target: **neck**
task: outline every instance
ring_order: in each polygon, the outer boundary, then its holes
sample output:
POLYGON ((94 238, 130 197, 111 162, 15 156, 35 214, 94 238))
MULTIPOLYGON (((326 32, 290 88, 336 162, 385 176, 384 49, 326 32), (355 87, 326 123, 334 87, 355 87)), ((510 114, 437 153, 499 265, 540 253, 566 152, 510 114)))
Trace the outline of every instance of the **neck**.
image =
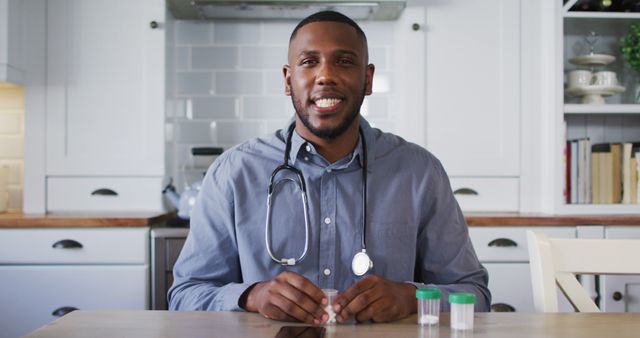
POLYGON ((333 139, 326 139, 318 137, 305 128, 302 122, 296 119, 296 130, 304 139, 313 144, 316 149, 325 159, 331 163, 333 163, 352 153, 357 145, 359 134, 359 118, 356 118, 348 129, 344 133, 333 139))

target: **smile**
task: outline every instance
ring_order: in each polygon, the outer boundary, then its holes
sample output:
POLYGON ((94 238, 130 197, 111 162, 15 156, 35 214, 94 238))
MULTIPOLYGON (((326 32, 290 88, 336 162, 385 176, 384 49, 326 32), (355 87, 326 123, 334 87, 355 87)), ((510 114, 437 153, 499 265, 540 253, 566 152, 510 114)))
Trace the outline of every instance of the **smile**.
POLYGON ((318 99, 314 102, 317 107, 322 108, 332 108, 339 104, 342 100, 343 99, 333 98, 320 98, 322 99, 318 99))

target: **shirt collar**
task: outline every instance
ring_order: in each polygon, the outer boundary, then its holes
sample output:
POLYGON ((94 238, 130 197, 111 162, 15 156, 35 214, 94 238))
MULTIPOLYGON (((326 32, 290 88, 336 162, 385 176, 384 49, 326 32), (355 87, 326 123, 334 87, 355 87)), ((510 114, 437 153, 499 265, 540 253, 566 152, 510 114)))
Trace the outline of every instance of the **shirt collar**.
MULTIPOLYGON (((374 130, 364 117, 360 116, 360 129, 361 127, 366 142, 367 152, 367 167, 369 172, 374 159, 375 139, 374 130)), ((308 151, 315 154, 316 152, 313 145, 299 135, 294 128, 291 143, 291 147, 289 155, 289 159, 290 165, 294 165, 302 149, 307 145, 310 147, 308 151)), ((362 140, 359 138, 357 145, 352 155, 358 159, 360 165, 362 166, 362 140)), ((285 128, 281 129, 281 134, 286 145, 289 129, 295 122, 295 117, 289 120, 286 125, 285 128)))

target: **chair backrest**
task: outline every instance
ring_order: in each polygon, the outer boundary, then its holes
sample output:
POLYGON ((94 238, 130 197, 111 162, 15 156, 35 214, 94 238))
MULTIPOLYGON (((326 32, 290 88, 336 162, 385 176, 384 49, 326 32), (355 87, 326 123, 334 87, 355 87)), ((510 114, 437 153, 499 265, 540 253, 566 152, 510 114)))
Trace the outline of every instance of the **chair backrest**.
POLYGON ((537 312, 558 312, 558 306, 556 284, 578 312, 596 312, 600 311, 587 292, 576 279, 576 274, 640 275, 640 240, 584 239, 549 238, 545 233, 536 231, 527 231, 527 236, 533 292, 534 306, 537 312))

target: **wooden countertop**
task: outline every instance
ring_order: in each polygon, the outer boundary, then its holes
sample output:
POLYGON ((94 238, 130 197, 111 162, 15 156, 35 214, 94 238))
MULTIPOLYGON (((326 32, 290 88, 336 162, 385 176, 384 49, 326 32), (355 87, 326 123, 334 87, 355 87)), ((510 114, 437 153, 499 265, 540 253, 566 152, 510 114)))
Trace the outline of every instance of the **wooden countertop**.
POLYGON ((567 226, 590 225, 631 225, 640 226, 640 214, 622 215, 556 215, 534 214, 504 213, 506 214, 488 213, 469 213, 464 216, 468 225, 476 227, 487 226, 567 226))
POLYGON ((171 213, 110 213, 90 214, 86 213, 80 214, 54 214, 32 215, 15 212, 0 213, 0 228, 44 227, 141 227, 161 223, 175 216, 171 213))
MULTIPOLYGON (((164 222, 176 217, 171 213, 113 213, 91 214, 59 214, 29 215, 13 212, 0 213, 0 228, 39 227, 103 227, 120 226, 124 227, 147 226, 164 222)), ((464 216, 470 227, 497 226, 566 226, 589 225, 630 225, 640 226, 640 215, 564 215, 560 216, 539 214, 497 213, 469 213, 464 216)))

